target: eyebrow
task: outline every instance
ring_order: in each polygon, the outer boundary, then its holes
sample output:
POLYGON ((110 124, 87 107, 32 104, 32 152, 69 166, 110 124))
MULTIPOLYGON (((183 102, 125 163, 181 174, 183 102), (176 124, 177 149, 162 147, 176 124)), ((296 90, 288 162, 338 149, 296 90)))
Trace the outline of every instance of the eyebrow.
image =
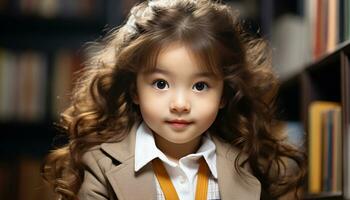
MULTIPOLYGON (((146 74, 158 73, 166 75, 170 75, 171 73, 168 71, 157 67, 153 69, 146 72, 146 74)), ((194 77, 204 77, 211 78, 216 76, 212 73, 208 72, 202 72, 194 74, 194 77)))

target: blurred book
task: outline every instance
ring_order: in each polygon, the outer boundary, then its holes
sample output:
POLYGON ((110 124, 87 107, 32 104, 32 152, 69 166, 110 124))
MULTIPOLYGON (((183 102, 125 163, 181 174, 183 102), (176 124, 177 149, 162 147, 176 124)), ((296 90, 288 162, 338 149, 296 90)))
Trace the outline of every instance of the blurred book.
POLYGON ((24 121, 38 121, 43 119, 45 115, 46 111, 46 97, 48 81, 47 76, 47 67, 48 69, 47 59, 45 55, 39 52, 31 51, 26 51, 18 54, 18 61, 16 79, 17 77, 17 92, 16 96, 17 110, 17 119, 24 121))
POLYGON ((275 19, 273 21, 271 42, 273 49, 273 65, 282 81, 301 71, 303 67, 327 54, 335 51, 340 44, 350 39, 350 2, 346 0, 328 1, 330 0, 311 0, 303 2, 304 15, 300 16, 287 13, 275 19))
POLYGON ((341 109, 339 103, 324 101, 315 101, 310 104, 309 109, 309 129, 308 133, 309 149, 308 192, 315 194, 323 192, 337 192, 341 191, 342 174, 341 170, 342 160, 342 156, 341 125, 341 109))
POLYGON ((312 1, 305 1, 309 8, 306 18, 309 20, 311 27, 310 28, 315 30, 310 32, 312 41, 313 53, 313 59, 315 60, 326 54, 334 51, 339 43, 349 39, 347 32, 347 29, 349 21, 348 12, 349 14, 349 6, 345 6, 349 3, 348 0, 329 1, 327 0, 310 0, 312 1))
POLYGON ((15 119, 15 111, 16 107, 15 102, 15 92, 17 85, 17 80, 15 77, 18 75, 16 74, 17 68, 17 58, 16 54, 6 49, 0 49, 0 120, 3 121, 7 121, 15 119))
POLYGON ((53 72, 52 83, 52 96, 51 109, 52 117, 57 119, 62 111, 63 111, 69 106, 71 94, 73 86, 74 77, 74 73, 80 70, 82 66, 79 56, 75 54, 73 50, 62 49, 57 51, 54 58, 53 72))

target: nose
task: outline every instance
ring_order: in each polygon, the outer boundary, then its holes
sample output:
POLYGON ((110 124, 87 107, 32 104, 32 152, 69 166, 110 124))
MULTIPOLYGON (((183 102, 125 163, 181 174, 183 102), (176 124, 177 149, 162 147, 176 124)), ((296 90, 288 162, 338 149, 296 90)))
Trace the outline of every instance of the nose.
POLYGON ((177 92, 172 99, 172 101, 170 103, 170 111, 174 113, 189 113, 191 109, 190 103, 186 97, 186 95, 182 92, 177 92))

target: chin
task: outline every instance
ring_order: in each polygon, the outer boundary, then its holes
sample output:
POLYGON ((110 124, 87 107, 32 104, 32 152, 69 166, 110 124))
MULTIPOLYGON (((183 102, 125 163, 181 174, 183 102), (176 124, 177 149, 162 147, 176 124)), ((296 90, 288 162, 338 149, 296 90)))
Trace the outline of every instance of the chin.
POLYGON ((184 139, 178 138, 176 139, 172 139, 168 140, 169 142, 180 145, 183 144, 185 144, 193 141, 194 139, 195 141, 195 138, 191 139, 184 139))
POLYGON ((171 143, 179 144, 177 145, 185 144, 191 141, 184 140, 186 141, 181 140, 179 141, 175 141, 171 143))

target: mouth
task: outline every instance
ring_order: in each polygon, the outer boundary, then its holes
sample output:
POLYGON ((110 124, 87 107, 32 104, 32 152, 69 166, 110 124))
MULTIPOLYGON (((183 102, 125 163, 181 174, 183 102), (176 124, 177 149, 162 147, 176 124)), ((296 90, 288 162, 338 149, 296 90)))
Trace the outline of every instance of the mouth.
POLYGON ((174 120, 167 120, 166 123, 170 125, 173 128, 178 130, 179 129, 183 129, 187 127, 193 123, 194 122, 180 119, 176 119, 174 120))

